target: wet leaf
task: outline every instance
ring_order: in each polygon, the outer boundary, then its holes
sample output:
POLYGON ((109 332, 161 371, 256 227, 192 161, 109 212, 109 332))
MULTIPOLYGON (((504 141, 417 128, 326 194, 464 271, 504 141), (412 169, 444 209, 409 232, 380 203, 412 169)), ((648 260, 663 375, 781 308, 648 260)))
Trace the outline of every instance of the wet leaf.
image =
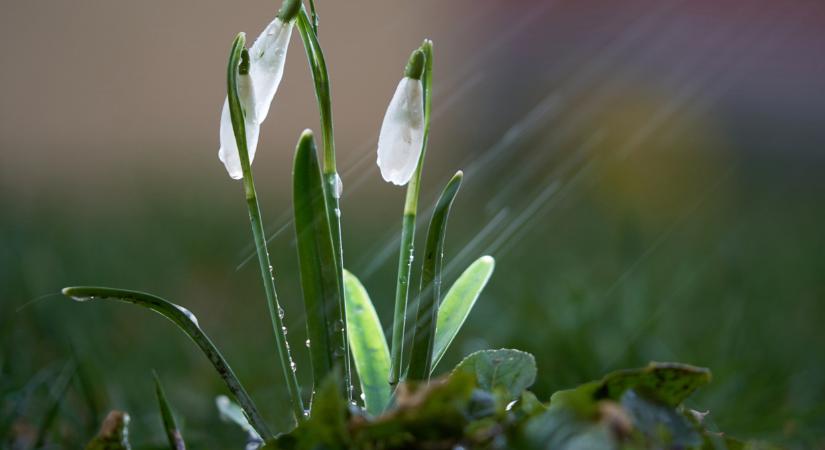
POLYGON ((313 136, 310 131, 304 131, 295 152, 293 180, 294 219, 301 284, 305 310, 314 382, 316 386, 329 375, 336 366, 344 367, 347 353, 345 336, 343 303, 340 298, 336 257, 329 219, 326 212, 323 184, 313 136))
POLYGON ((460 362, 454 370, 456 372, 465 372, 473 375, 479 388, 494 392, 502 389, 506 391, 510 400, 518 398, 522 392, 534 383, 537 371, 534 357, 528 353, 510 349, 502 349, 498 350, 485 350, 473 353, 460 362))
POLYGON ((193 341, 210 361, 229 389, 241 405, 259 434, 266 436, 272 435, 259 413, 254 403, 218 349, 200 327, 196 317, 187 309, 154 295, 143 292, 94 286, 65 287, 61 292, 76 301, 82 302, 99 300, 118 301, 135 304, 156 312, 171 321, 193 341))
POLYGON ((493 273, 495 262, 491 256, 482 256, 470 265, 459 277, 448 291, 438 310, 434 347, 431 370, 434 370, 469 315, 476 301, 493 273))
POLYGON ((388 381, 390 362, 390 355, 383 329, 377 314, 366 290, 357 278, 346 270, 344 275, 348 337, 351 350, 360 381, 362 391, 367 412, 372 415, 377 415, 382 412, 389 402, 391 394, 391 388, 388 381))
POLYGON ((416 318, 410 353, 410 361, 407 377, 412 380, 427 380, 430 376, 433 358, 437 312, 441 299, 441 278, 443 262, 444 245, 447 222, 451 206, 460 187, 463 175, 459 170, 447 184, 441 194, 434 209, 428 230, 421 276, 419 293, 416 303, 416 318))

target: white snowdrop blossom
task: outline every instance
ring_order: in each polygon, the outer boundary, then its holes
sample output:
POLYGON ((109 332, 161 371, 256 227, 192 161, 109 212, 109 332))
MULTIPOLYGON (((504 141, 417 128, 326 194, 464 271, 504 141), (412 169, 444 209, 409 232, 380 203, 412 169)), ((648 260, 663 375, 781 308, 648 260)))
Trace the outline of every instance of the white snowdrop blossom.
MULTIPOLYGON (((260 126, 268 114, 272 102, 282 78, 288 47, 295 20, 283 21, 279 15, 270 23, 257 38, 249 50, 250 60, 249 74, 238 77, 240 99, 245 113, 245 124, 247 139, 247 147, 250 165, 255 157, 260 126)), ((243 178, 237 146, 233 132, 227 98, 224 103, 221 117, 219 158, 224 164, 230 176, 234 179, 243 178)))
POLYGON ((293 29, 294 21, 285 22, 276 17, 264 30, 255 41, 249 51, 250 57, 250 75, 257 94, 256 112, 259 122, 263 122, 268 114, 270 106, 282 79, 288 46, 293 29))
MULTIPOLYGON (((251 77, 247 74, 240 74, 238 78, 238 92, 241 106, 244 111, 244 120, 246 135, 246 141, 250 165, 254 157, 257 145, 260 125, 256 115, 256 93, 251 77)), ((243 174, 239 154, 230 115, 228 99, 223 104, 220 128, 220 138, 221 146, 219 150, 219 159, 225 166, 231 178, 236 179, 243 179, 243 174)))
POLYGON ((400 186, 407 184, 415 171, 423 147, 424 131, 424 119, 423 88, 421 80, 406 75, 398 85, 385 114, 378 141, 377 162, 384 180, 400 186))

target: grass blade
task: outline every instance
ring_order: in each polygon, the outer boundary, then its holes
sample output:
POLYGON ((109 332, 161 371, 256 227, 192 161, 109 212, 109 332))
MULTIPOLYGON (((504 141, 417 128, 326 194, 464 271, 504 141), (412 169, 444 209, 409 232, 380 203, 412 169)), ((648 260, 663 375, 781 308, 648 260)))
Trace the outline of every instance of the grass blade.
POLYGON ((40 424, 33 448, 38 448, 42 447, 51 428, 54 421, 57 417, 62 402, 68 391, 76 371, 76 363, 72 360, 66 364, 55 381, 53 387, 51 394, 51 402, 42 419, 40 424))
POLYGON ((428 379, 431 372, 437 309, 440 301, 440 290, 444 243, 447 221, 450 209, 461 184, 463 174, 460 170, 446 185, 437 203, 428 229, 424 259, 422 266, 421 281, 417 305, 417 315, 412 343, 410 361, 407 377, 413 380, 423 380, 428 379))
MULTIPOLYGON (((344 312, 340 307, 335 254, 328 217, 326 213, 320 169, 312 133, 308 130, 301 135, 295 154, 293 178, 294 186, 293 190, 295 226, 301 283, 306 314, 313 375, 316 387, 337 366, 343 368, 346 363, 346 338, 344 334, 344 312)), ((342 394, 347 395, 346 387, 342 386, 342 394)))
POLYGON ((169 441, 170 449, 175 450, 185 450, 185 443, 175 419, 163 388, 157 373, 153 370, 153 376, 155 384, 155 388, 165 432, 169 441))
POLYGON ((192 340, 201 350, 213 365, 226 384, 228 388, 243 408, 248 418, 260 435, 272 439, 273 435, 259 413, 254 403, 220 352, 200 327, 195 316, 191 312, 184 308, 154 295, 142 292, 102 287, 85 286, 63 288, 62 293, 76 301, 105 300, 115 300, 134 304, 147 308, 160 314, 172 322, 192 340))
POLYGON ((367 412, 372 415, 378 415, 382 412, 389 402, 391 394, 391 387, 388 381, 390 366, 390 355, 383 329, 377 314, 366 290, 359 280, 351 272, 345 271, 344 276, 347 320, 349 343, 359 378, 367 412))
POLYGON ((477 299, 489 280, 494 270, 495 262, 491 256, 482 256, 470 265, 460 276, 451 287, 445 296, 438 310, 431 370, 434 370, 467 318, 477 299))

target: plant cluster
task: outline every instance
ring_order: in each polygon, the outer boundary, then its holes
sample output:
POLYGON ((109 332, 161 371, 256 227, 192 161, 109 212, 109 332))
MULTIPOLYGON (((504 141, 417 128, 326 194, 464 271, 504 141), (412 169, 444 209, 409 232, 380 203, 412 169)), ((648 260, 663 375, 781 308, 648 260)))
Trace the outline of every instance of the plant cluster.
MULTIPOLYGON (((741 448, 741 444, 703 427, 703 415, 682 407, 683 400, 711 378, 707 370, 678 364, 655 364, 643 369, 618 372, 575 389, 556 393, 547 404, 526 390, 537 377, 533 356, 511 349, 474 352, 446 374, 431 380, 443 355, 459 331, 494 270, 494 258, 484 255, 471 264, 442 296, 442 272, 447 221, 463 177, 460 171, 448 181, 434 207, 420 259, 419 279, 412 283, 418 203, 422 172, 428 141, 432 106, 433 46, 429 39, 413 51, 385 115, 378 141, 377 162, 384 180, 406 188, 391 334, 388 339, 368 294, 355 275, 345 270, 341 239, 341 179, 337 172, 329 82, 313 1, 307 9, 300 0, 285 0, 277 15, 248 49, 244 33, 238 34, 231 46, 227 71, 227 96, 221 112, 219 157, 231 178, 241 180, 265 295, 295 427, 276 435, 262 418, 256 404, 190 310, 154 295, 136 291, 91 286, 67 287, 62 293, 78 301, 110 299, 133 303, 152 310, 172 321, 201 349, 223 379, 232 398, 221 396, 215 401, 222 416, 244 428, 248 436, 247 448, 317 449, 466 448, 741 448), (312 131, 302 132, 295 151, 293 179, 294 223, 313 384, 310 396, 305 396, 299 385, 280 306, 251 166, 259 140, 259 131, 279 86, 293 27, 299 31, 313 80, 322 128, 320 158, 312 131)), ((128 449, 128 414, 113 411, 88 449, 128 449)), ((185 449, 184 439, 161 384, 156 376, 157 395, 170 449, 185 449)))

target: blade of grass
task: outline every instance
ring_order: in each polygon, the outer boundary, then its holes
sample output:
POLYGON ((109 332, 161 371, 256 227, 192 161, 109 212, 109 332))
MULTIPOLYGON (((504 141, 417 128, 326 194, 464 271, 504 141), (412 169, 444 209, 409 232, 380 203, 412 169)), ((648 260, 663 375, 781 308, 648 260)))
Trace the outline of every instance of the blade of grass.
POLYGON ((245 48, 245 33, 239 33, 233 43, 227 68, 227 92, 229 109, 243 174, 243 186, 262 280, 282 371, 286 382, 295 421, 300 422, 304 417, 304 408, 295 371, 295 365, 291 357, 286 336, 286 329, 283 323, 283 310, 279 305, 263 224, 247 149, 244 115, 239 98, 237 79, 240 70, 248 71, 248 54, 245 48))
POLYGON ((175 419, 163 388, 158 375, 156 371, 152 371, 155 384, 156 397, 158 401, 164 428, 166 434, 170 445, 170 450, 185 450, 185 443, 175 419))
POLYGON ((41 448, 43 445, 55 419, 56 419, 62 402, 66 395, 71 384, 71 381, 76 371, 76 364, 73 359, 67 363, 61 371, 54 383, 51 392, 51 402, 44 415, 41 420, 37 435, 32 448, 41 448))
POLYGON ((135 304, 149 309, 158 313, 175 324, 182 331, 196 344, 210 361, 226 384, 228 389, 242 406, 247 416, 259 434, 268 438, 274 437, 258 411, 252 399, 248 394, 218 349, 200 327, 195 316, 187 309, 151 294, 135 291, 93 286, 66 287, 61 292, 74 300, 82 302, 93 300, 115 300, 135 304))
MULTIPOLYGON (((302 6, 298 14, 296 22, 304 46, 313 80, 319 111, 322 130, 323 148, 323 184, 324 202, 327 216, 329 220, 336 260, 337 282, 337 293, 341 311, 345 311, 345 306, 343 280, 343 254, 341 234, 341 213, 339 201, 342 189, 342 183, 336 168, 336 160, 332 111, 329 78, 323 52, 317 37, 317 30, 313 28, 313 23, 307 14, 306 9, 302 6)), ((347 387, 347 398, 352 401, 352 387, 349 348, 345 344, 344 349, 346 354, 343 367, 344 383, 347 387)), ((345 326, 344 331, 344 342, 347 343, 347 331, 345 326)), ((313 5, 313 17, 317 18, 314 11, 313 5)))
POLYGON ((434 347, 430 372, 434 370, 467 318, 477 299, 489 280, 494 270, 495 262, 491 256, 482 256, 471 264, 461 275, 450 288, 445 296, 443 301, 438 309, 434 347))
MULTIPOLYGON (((322 180, 312 132, 307 130, 301 135, 295 154, 293 178, 293 188, 295 227, 302 290, 306 315, 314 382, 317 387, 336 366, 344 368, 347 353, 343 319, 345 315, 338 300, 336 260, 329 221, 325 211, 322 180)), ((342 395, 347 395, 348 389, 342 384, 342 395)))
POLYGON ((376 416, 382 412, 389 402, 391 394, 391 387, 388 381, 390 361, 390 355, 383 329, 377 314, 366 290, 359 280, 351 272, 345 271, 344 276, 347 317, 349 331, 349 343, 360 382, 366 409, 369 414, 376 416))
POLYGON ((409 282, 413 260, 415 228, 422 170, 428 142, 430 126, 430 120, 432 104, 432 83, 433 49, 431 40, 425 40, 421 47, 425 57, 425 65, 422 80, 422 84, 424 91, 424 133, 423 146, 416 169, 407 187, 402 224, 402 231, 400 245, 392 334, 390 384, 396 384, 400 377, 404 351, 404 338, 406 331, 407 308, 409 293, 409 282))
POLYGON ((437 203, 428 230, 424 258, 422 265, 421 280, 417 305, 417 315, 410 353, 410 362, 407 377, 413 380, 428 380, 431 372, 437 311, 440 301, 440 295, 441 275, 443 263, 443 255, 447 221, 450 209, 461 184, 463 174, 460 170, 446 185, 437 203))
POLYGON ((100 414, 100 409, 94 387, 88 370, 88 366, 78 354, 76 347, 72 343, 71 350, 77 365, 76 370, 76 381, 79 386, 79 390, 83 398, 89 413, 87 424, 89 433, 94 433, 99 424, 100 414))

